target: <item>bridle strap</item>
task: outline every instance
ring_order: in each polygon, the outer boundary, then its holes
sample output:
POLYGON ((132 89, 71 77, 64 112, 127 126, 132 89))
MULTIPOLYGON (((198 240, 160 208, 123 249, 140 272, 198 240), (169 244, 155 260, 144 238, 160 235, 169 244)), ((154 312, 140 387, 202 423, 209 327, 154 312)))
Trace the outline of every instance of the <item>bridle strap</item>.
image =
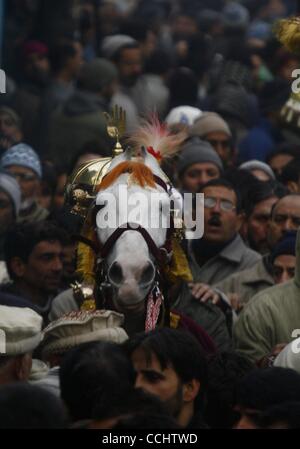
POLYGON ((155 243, 151 236, 146 229, 140 226, 133 223, 126 223, 121 227, 117 228, 111 235, 105 243, 100 249, 100 254, 102 259, 105 259, 108 255, 115 243, 125 232, 130 231, 135 231, 140 233, 146 242, 149 250, 161 266, 166 262, 165 257, 166 259, 167 251, 163 248, 158 248, 155 243))
MULTIPOLYGON (((100 245, 96 247, 96 245, 88 240, 81 237, 81 241, 87 244, 94 249, 96 253, 100 253, 101 258, 104 259, 107 257, 116 242, 125 232, 130 231, 135 231, 140 233, 146 242, 149 250, 152 254, 159 264, 161 266, 167 262, 168 255, 169 255, 172 249, 172 245, 171 240, 174 230, 174 220, 171 213, 170 222, 170 226, 167 231, 166 240, 165 244, 162 248, 158 248, 148 231, 146 229, 139 225, 131 223, 126 223, 120 227, 116 229, 102 246, 100 245)), ((164 181, 159 177, 153 174, 156 184, 163 188, 167 194, 170 194, 170 189, 165 181, 164 181)))

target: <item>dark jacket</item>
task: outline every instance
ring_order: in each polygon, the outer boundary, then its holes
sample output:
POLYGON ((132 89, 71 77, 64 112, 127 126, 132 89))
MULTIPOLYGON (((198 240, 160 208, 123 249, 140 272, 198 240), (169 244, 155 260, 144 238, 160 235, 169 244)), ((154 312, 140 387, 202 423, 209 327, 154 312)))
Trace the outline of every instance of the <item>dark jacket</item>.
POLYGON ((109 142, 106 128, 106 124, 103 112, 108 111, 109 107, 105 100, 99 95, 81 90, 77 90, 66 102, 64 106, 58 109, 53 115, 49 125, 49 137, 47 147, 49 156, 54 162, 61 163, 63 158, 63 162, 67 164, 70 163, 76 153, 87 143, 91 141, 95 141, 101 143, 105 141, 109 142))

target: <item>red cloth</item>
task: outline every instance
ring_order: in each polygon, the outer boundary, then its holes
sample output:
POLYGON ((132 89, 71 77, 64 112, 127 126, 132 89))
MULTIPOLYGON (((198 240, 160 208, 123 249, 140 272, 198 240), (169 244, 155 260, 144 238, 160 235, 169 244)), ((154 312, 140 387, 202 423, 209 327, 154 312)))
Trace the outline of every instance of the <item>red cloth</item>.
POLYGON ((36 41, 32 40, 33 41, 28 41, 24 43, 22 48, 23 54, 25 58, 33 54, 38 54, 42 56, 46 56, 48 53, 48 47, 40 41, 36 41))
POLYGON ((176 315, 180 317, 178 329, 183 329, 189 332, 197 339, 206 355, 211 355, 216 353, 217 351, 216 345, 212 339, 203 328, 199 325, 192 319, 181 313, 175 310, 170 311, 176 315))

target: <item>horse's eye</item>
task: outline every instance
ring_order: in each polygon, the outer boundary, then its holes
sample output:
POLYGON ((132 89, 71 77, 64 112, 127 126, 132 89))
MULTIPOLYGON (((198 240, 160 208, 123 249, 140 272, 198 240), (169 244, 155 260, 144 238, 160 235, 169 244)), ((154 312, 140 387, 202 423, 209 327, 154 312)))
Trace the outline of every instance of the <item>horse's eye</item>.
POLYGON ((122 283, 123 279, 123 273, 121 265, 117 262, 115 262, 111 267, 108 274, 109 278, 112 283, 116 285, 120 285, 122 283))

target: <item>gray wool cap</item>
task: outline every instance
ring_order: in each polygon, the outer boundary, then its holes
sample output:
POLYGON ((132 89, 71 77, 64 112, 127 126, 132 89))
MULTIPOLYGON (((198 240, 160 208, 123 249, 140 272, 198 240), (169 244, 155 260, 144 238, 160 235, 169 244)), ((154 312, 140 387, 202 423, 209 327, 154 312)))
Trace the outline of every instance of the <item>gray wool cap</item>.
POLYGON ((182 148, 177 164, 177 169, 179 174, 181 174, 190 166, 194 164, 201 163, 211 163, 216 165, 222 173, 224 168, 221 159, 217 153, 209 143, 198 138, 192 138, 185 143, 182 148))
POLYGON ((263 162, 256 160, 251 160, 247 162, 242 164, 239 168, 243 170, 250 171, 250 172, 254 170, 260 170, 264 172, 273 180, 277 179, 276 178, 274 173, 270 166, 263 162))

